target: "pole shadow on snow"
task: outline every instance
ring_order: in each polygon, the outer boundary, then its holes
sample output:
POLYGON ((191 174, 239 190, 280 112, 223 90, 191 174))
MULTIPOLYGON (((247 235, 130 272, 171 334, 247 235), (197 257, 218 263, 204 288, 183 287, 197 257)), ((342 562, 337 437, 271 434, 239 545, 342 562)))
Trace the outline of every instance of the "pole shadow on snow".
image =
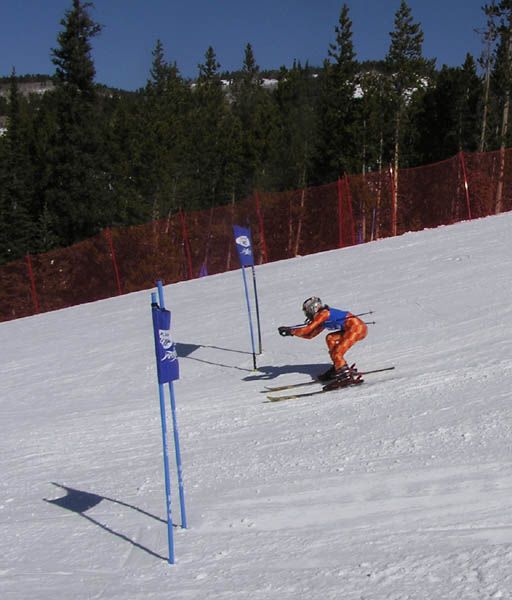
POLYGON ((200 348, 205 348, 218 350, 222 351, 248 355, 252 356, 252 352, 224 348, 212 345, 205 345, 176 342, 175 344, 177 352, 179 358, 188 358, 206 364, 250 372, 252 369, 239 367, 234 365, 228 365, 194 357, 191 356, 192 353, 200 348))
POLYGON ((166 521, 137 507, 115 499, 72 488, 54 482, 50 482, 55 486, 65 491, 67 495, 53 500, 43 499, 46 502, 76 513, 91 523, 129 543, 133 546, 145 552, 158 559, 167 560, 167 558, 154 552, 131 539, 125 535, 112 529, 89 515, 85 514, 86 511, 96 506, 103 501, 107 501, 127 507, 143 514, 163 523, 166 523, 166 521))
POLYGON ((212 345, 198 344, 192 344, 188 343, 176 342, 176 347, 179 357, 188 357, 191 353, 200 348, 209 348, 229 352, 243 354, 252 355, 252 352, 232 349, 220 347, 212 345))
POLYGON ((300 373, 314 377, 328 368, 328 364, 323 365, 321 364, 298 364, 300 365, 268 366, 258 366, 257 372, 242 379, 245 381, 256 381, 273 379, 285 374, 295 374, 300 373))

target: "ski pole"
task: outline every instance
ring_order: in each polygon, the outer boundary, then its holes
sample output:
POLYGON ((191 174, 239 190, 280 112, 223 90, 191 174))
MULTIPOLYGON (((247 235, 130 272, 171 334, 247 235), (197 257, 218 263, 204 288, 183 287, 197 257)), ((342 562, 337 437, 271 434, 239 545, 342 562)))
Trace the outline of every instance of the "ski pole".
MULTIPOLYGON (((355 315, 348 316, 347 319, 359 317, 372 314, 375 312, 373 311, 368 311, 363 313, 359 313, 355 315)), ((300 324, 289 326, 289 329, 298 329, 303 327, 308 324, 307 320, 304 324, 300 324)), ((370 322, 364 322, 367 324, 376 324, 375 320, 370 322)))

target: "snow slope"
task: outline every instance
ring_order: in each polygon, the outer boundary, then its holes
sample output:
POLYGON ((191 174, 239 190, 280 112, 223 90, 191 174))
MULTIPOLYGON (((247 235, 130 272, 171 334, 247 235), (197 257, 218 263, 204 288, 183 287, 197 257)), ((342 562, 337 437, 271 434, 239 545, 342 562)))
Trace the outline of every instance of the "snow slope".
MULTIPOLYGON (((175 385, 185 481, 189 529, 175 528, 176 565, 168 566, 159 406, 154 363, 149 291, 0 324, 0 467, 0 597, 4 600, 100 599, 339 600, 463 599, 512 598, 512 307, 512 213, 494 217, 257 267, 264 352, 253 372, 242 278, 238 271, 165 287, 166 303, 173 313, 174 335, 179 344, 181 379, 175 385), (301 303, 309 295, 319 295, 326 303, 356 312, 375 310, 368 337, 347 354, 362 369, 396 365, 396 371, 367 377, 366 385, 317 397, 274 404, 264 403, 264 386, 308 379, 329 363, 323 335, 311 341, 278 336, 277 325, 302 322, 301 303)), ((179 506, 173 477, 174 522, 179 525, 179 506)))

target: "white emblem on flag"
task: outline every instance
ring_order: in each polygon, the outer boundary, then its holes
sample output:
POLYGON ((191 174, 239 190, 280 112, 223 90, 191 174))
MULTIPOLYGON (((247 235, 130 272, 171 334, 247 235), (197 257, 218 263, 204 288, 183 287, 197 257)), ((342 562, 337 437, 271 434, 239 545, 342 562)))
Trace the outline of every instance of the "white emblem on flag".
POLYGON ((242 235, 238 237, 235 240, 238 245, 245 247, 243 248, 249 248, 251 245, 250 239, 246 235, 242 235))
POLYGON ((238 237, 237 237, 235 241, 236 241, 237 245, 241 246, 240 254, 243 255, 250 256, 252 253, 251 246, 251 242, 247 235, 242 235, 238 237))
POLYGON ((177 359, 177 353, 174 347, 174 343, 170 334, 170 330, 163 330, 159 329, 159 338, 161 346, 165 350, 164 355, 161 360, 168 360, 172 361, 177 359))
POLYGON ((173 343, 172 338, 170 332, 170 330, 161 330, 160 328, 159 332, 159 336, 160 342, 163 348, 167 350, 168 349, 172 347, 173 343))

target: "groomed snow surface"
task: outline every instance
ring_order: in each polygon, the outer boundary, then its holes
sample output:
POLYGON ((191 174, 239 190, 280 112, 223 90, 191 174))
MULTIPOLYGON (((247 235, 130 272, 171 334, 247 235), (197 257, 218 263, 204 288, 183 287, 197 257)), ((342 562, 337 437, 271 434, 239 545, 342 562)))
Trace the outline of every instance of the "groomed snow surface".
POLYGON ((189 529, 181 529, 174 464, 172 485, 176 564, 168 565, 160 415, 148 291, 0 324, 0 450, 1 472, 0 523, 0 597, 4 600, 164 600, 330 600, 475 599, 512 598, 512 213, 256 267, 264 350, 253 372, 249 331, 241 273, 237 271, 165 287, 166 305, 172 310, 174 339, 178 342, 181 376, 175 387, 189 529), (318 396, 273 404, 265 403, 264 386, 306 380, 329 365, 323 334, 311 341, 278 336, 277 326, 301 323, 301 301, 318 294, 325 303, 357 313, 374 310, 368 336, 347 354, 361 370, 396 365, 395 371, 368 376, 365 385, 318 396))

